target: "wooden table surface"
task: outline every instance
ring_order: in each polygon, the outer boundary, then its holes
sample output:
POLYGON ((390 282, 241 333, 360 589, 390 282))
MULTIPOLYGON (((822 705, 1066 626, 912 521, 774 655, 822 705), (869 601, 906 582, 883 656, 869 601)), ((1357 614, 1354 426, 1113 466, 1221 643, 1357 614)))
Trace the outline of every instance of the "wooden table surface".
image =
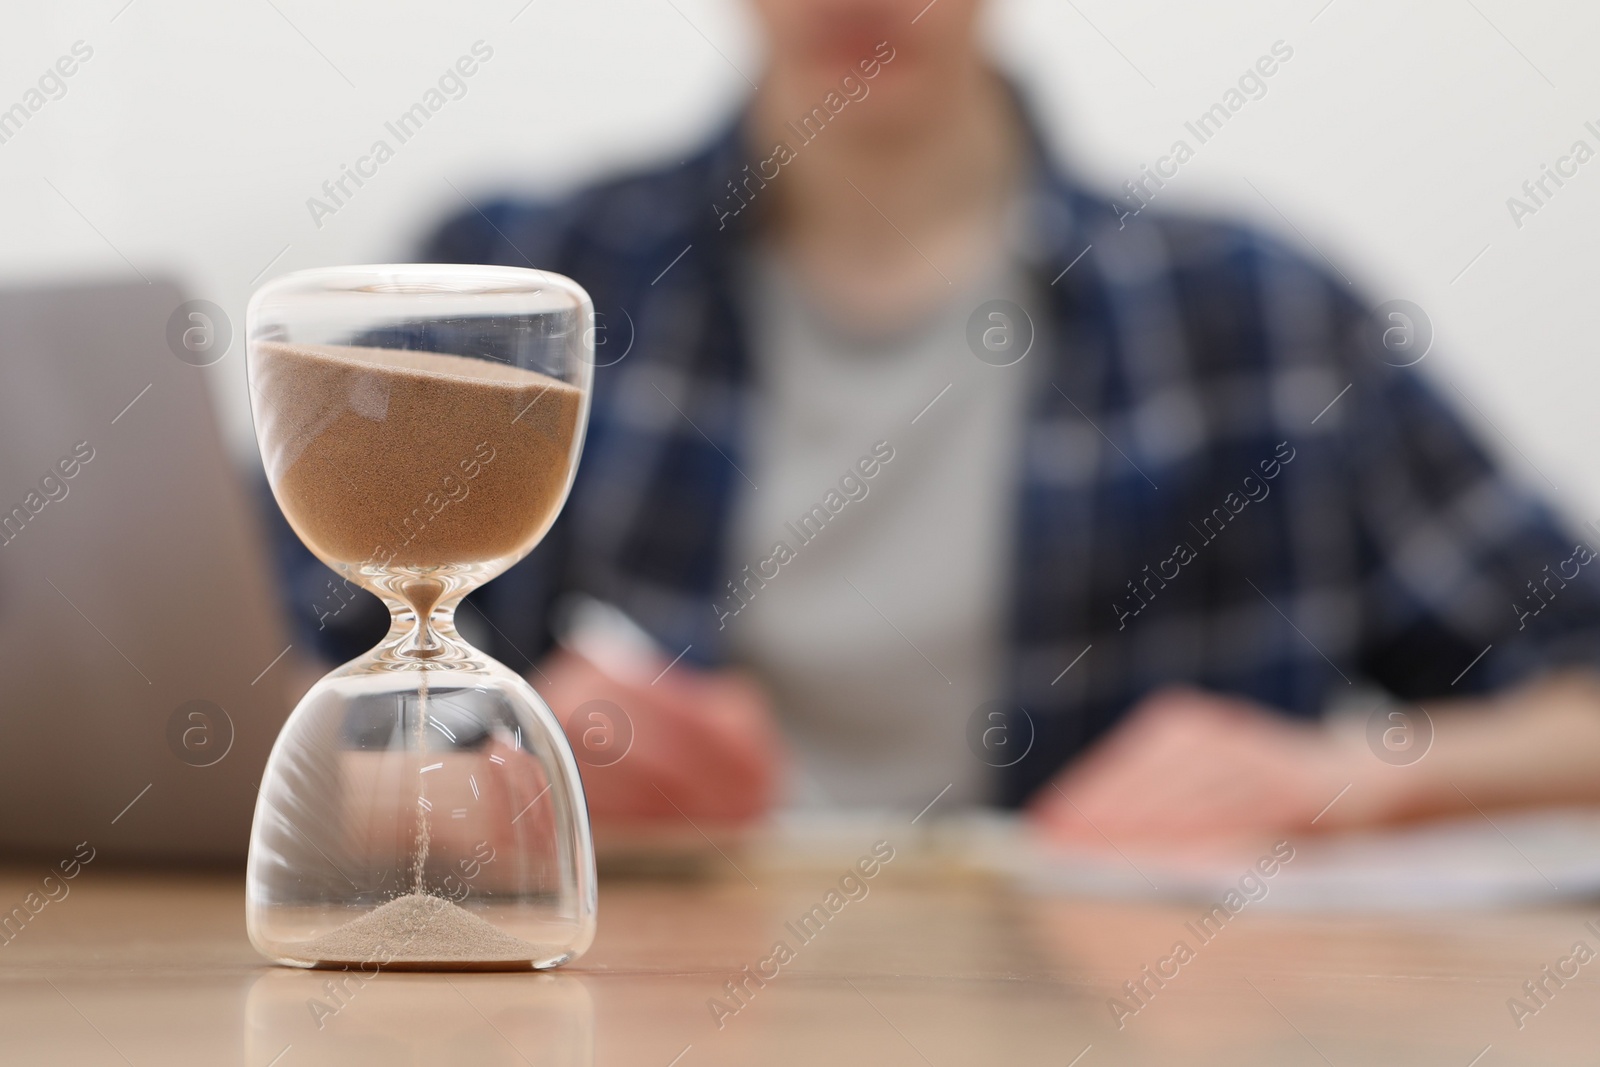
MULTIPOLYGON (((242 876, 140 873, 90 867, 0 948, 0 1063, 99 1065, 517 1064, 688 1067, 710 1064, 1016 1064, 1091 1067, 1120 1064, 1420 1065, 1593 1064, 1600 1061, 1600 960, 1582 967, 1519 1024, 1506 1004, 1547 966, 1557 967, 1579 941, 1600 949, 1600 907, 1376 917, 1243 913, 1205 945, 1187 927, 1201 908, 1029 896, 993 879, 905 868, 884 870, 861 899, 848 901, 807 944, 785 927, 824 900, 842 872, 797 870, 696 881, 604 880, 598 940, 582 960, 556 973, 352 976, 268 966, 254 954, 243 932, 242 876), (1148 964, 1154 967, 1181 939, 1195 953, 1119 1027, 1108 1004, 1148 964), (795 951, 771 981, 733 1002, 723 985, 747 965, 772 972, 772 945, 782 937, 795 951)), ((8 908, 38 887, 42 873, 18 867, 0 874, 0 904, 8 908)))

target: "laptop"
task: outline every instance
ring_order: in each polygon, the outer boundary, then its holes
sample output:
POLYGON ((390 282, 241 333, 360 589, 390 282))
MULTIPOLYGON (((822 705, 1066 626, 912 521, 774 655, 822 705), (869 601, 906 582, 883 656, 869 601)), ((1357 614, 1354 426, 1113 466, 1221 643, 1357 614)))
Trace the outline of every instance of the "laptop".
POLYGON ((207 378, 241 373, 243 322, 220 323, 214 306, 195 309, 171 282, 0 289, 0 638, 5 676, 0 703, 0 862, 27 857, 54 866, 86 842, 96 856, 130 861, 243 862, 258 783, 273 741, 304 684, 272 576, 260 501, 224 449, 207 378))

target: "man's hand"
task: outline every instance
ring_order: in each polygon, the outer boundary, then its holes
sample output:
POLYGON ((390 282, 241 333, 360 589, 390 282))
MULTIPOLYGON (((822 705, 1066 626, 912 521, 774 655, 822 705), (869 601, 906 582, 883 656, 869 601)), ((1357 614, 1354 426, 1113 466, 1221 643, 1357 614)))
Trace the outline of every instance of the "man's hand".
POLYGON ((1383 820, 1390 800, 1383 765, 1358 743, 1336 736, 1317 724, 1296 723, 1248 701, 1189 689, 1167 689, 1151 695, 1131 711, 1126 721, 1036 795, 1031 810, 1049 836, 1061 841, 1102 847, 1127 842, 1166 843, 1304 829, 1315 820, 1319 829, 1383 820), (1350 791, 1329 807, 1348 785, 1350 791))
POLYGON ((623 680, 608 674, 580 655, 562 649, 551 656, 532 679, 567 731, 578 760, 591 815, 598 822, 631 822, 655 819, 704 819, 725 824, 747 821, 766 813, 773 803, 781 764, 779 740, 769 703, 757 684, 737 672, 704 673, 679 663, 653 683, 623 680), (632 741, 625 754, 597 750, 585 733, 597 727, 625 734, 627 725, 602 721, 573 713, 594 699, 608 701, 622 711, 631 723, 632 741))

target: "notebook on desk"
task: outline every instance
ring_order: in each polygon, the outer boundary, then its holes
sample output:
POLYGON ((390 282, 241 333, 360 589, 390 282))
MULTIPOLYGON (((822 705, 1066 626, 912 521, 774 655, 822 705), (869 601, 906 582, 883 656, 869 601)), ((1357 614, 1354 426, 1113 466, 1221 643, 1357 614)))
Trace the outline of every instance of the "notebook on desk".
POLYGON ((1056 849, 1032 842, 1010 859, 1011 870, 1021 885, 1034 891, 1179 901, 1219 902, 1232 892, 1252 910, 1340 912, 1403 912, 1533 906, 1600 899, 1600 809, 1555 809, 1476 815, 1366 831, 1303 835, 1281 834, 1250 847, 1158 855, 1129 846, 1118 853, 1056 849))

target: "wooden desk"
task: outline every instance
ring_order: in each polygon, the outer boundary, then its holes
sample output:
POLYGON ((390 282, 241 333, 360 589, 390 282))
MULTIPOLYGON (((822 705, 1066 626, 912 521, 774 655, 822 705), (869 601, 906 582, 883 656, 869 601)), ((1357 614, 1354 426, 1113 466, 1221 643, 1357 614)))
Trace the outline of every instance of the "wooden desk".
MULTIPOLYGON (((767 959, 786 926, 820 902, 838 875, 798 873, 705 883, 613 882, 602 884, 599 940, 578 964, 553 974, 384 975, 331 992, 338 974, 271 968, 254 955, 242 928, 242 877, 135 874, 91 867, 0 950, 0 1063, 99 1065, 519 1064, 690 1067, 711 1064, 1027 1064, 1098 1067, 1115 1064, 1428 1065, 1578 1064, 1600 1061, 1600 958, 1587 965, 1518 1030, 1505 1002, 1582 940, 1598 950, 1600 908, 1387 918, 1313 917, 1243 912, 1117 1029, 1107 1000, 1184 938, 1198 908, 1025 897, 989 880, 884 871, 865 898, 849 903, 720 1029, 707 1003, 737 971, 767 959), (318 1021, 311 1002, 340 1007, 318 1021)), ((40 882, 31 869, 0 874, 0 904, 10 907, 40 882)))

